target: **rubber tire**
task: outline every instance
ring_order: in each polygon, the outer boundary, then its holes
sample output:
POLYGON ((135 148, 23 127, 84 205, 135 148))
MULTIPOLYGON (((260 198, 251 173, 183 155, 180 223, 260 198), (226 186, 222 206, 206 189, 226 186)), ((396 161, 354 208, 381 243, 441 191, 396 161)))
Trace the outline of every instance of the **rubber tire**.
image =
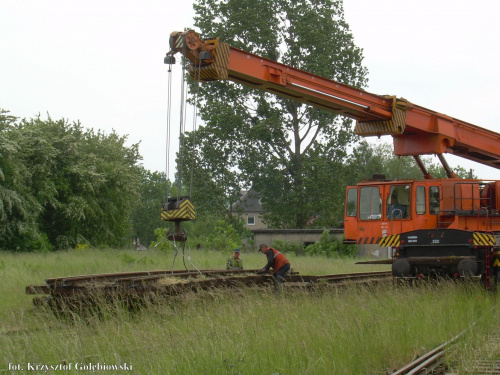
POLYGON ((407 259, 402 258, 400 259, 396 259, 392 264, 392 272, 393 276, 400 277, 408 276, 410 273, 411 266, 407 259))
POLYGON ((478 268, 478 264, 472 259, 462 259, 458 264, 457 268, 461 276, 473 276, 477 274, 478 268))

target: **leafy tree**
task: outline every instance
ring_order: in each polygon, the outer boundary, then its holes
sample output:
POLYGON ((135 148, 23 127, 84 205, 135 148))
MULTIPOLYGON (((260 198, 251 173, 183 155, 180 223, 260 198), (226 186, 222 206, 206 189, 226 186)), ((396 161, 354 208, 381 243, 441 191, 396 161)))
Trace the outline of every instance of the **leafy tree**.
MULTIPOLYGON (((204 129, 196 136, 200 141, 196 150, 189 150, 186 154, 197 158, 198 163, 192 164, 201 170, 194 174, 201 177, 194 191, 207 197, 212 192, 223 193, 227 200, 221 203, 214 198, 214 205, 220 210, 228 208, 242 186, 253 187, 261 193, 263 209, 269 213, 265 218, 270 227, 305 227, 313 214, 320 213, 325 220, 333 214, 325 208, 331 206, 332 188, 318 189, 309 173, 313 170, 332 181, 333 177, 328 173, 337 173, 346 149, 353 139, 350 120, 341 119, 333 114, 297 102, 228 82, 212 82, 192 88, 198 93, 200 113, 205 124, 204 129)), ((258 0, 197 0, 194 6, 196 27, 204 36, 216 36, 234 46, 312 73, 362 88, 366 83, 367 70, 362 66, 362 51, 354 45, 353 38, 344 17, 342 1, 316 0, 309 2, 258 0)))
POLYGON ((384 161, 381 155, 377 152, 376 148, 365 139, 361 139, 355 146, 347 159, 348 171, 349 171, 346 178, 347 185, 354 185, 361 181, 369 179, 375 174, 379 174, 384 173, 385 170, 384 161))
MULTIPOLYGON (((223 132, 215 135, 207 127, 202 127, 195 133, 186 134, 185 147, 180 151, 183 152, 184 166, 183 180, 187 194, 191 196, 198 216, 214 215, 227 220, 231 220, 232 203, 236 202, 240 197, 240 186, 245 183, 240 172, 231 167, 231 140, 228 147, 216 145, 216 137, 224 137, 223 132), (192 148, 194 138, 202 141, 196 147, 192 148)), ((178 164, 180 157, 177 158, 178 164)))
POLYGON ((167 181, 164 173, 154 172, 141 168, 141 172, 139 184, 140 194, 139 202, 132 215, 132 221, 134 237, 139 238, 142 244, 148 246, 156 238, 155 229, 167 227, 167 223, 160 220, 161 207, 165 201, 165 196, 167 189, 167 181))
MULTIPOLYGON (((348 185, 353 185, 363 180, 369 179, 375 174, 385 174, 386 178, 390 180, 405 179, 423 179, 423 174, 412 156, 408 156, 400 157, 393 154, 393 147, 391 143, 370 144, 367 140, 362 139, 354 148, 348 159, 348 171, 347 179, 348 185)), ((421 157, 422 162, 430 174, 435 178, 446 178, 446 172, 440 163, 435 163, 429 155, 421 157)), ((452 169, 459 178, 470 178, 470 173, 460 166, 452 169)))
MULTIPOLYGON (((391 180, 414 179, 422 179, 423 175, 414 158, 410 156, 394 156, 392 143, 383 143, 375 146, 375 153, 378 155, 382 162, 386 178, 391 180)), ((429 163, 424 157, 422 160, 424 164, 429 163)))
POLYGON ((79 243, 87 243, 95 246, 102 245, 116 246, 128 243, 130 232, 130 214, 136 203, 138 194, 138 145, 125 146, 126 137, 122 137, 113 132, 108 135, 90 130, 84 130, 79 123, 70 123, 63 119, 55 121, 49 117, 44 121, 38 115, 35 119, 15 121, 3 118, 2 142, 8 146, 0 161, 2 168, 7 187, 23 199, 14 205, 5 200, 3 214, 0 218, 1 224, 9 228, 0 246, 7 249, 34 250, 72 247, 79 243), (24 238, 25 233, 30 234, 31 242, 24 238), (29 215, 24 212, 29 208, 29 215))
MULTIPOLYGON (((402 157, 394 155, 393 151, 393 147, 391 143, 382 143, 374 145, 370 145, 364 138, 355 149, 350 158, 350 164, 353 169, 357 171, 356 176, 357 180, 354 183, 371 178, 373 174, 384 174, 388 180, 415 179, 419 179, 423 178, 423 174, 415 161, 413 157, 407 156, 402 157)), ((424 157, 422 160, 425 165, 429 163, 424 157)))
MULTIPOLYGON (((430 158, 426 166, 427 166, 429 173, 435 178, 447 178, 446 173, 443 167, 440 163, 432 163, 430 158)), ((458 178, 465 178, 463 179, 469 178, 478 179, 477 175, 475 175, 473 171, 468 171, 461 166, 459 166, 451 169, 456 174, 458 178)))
POLYGON ((235 247, 240 247, 241 241, 237 231, 233 227, 233 226, 224 220, 219 220, 215 222, 215 227, 213 231, 208 237, 206 241, 207 247, 213 249, 228 252, 232 251, 235 247))
POLYGON ((0 248, 10 248, 16 250, 32 247, 47 249, 51 246, 44 235, 39 230, 36 219, 42 211, 42 207, 31 190, 26 186, 25 181, 31 176, 27 167, 22 161, 22 140, 15 131, 16 117, 9 115, 8 111, 0 109, 0 248))

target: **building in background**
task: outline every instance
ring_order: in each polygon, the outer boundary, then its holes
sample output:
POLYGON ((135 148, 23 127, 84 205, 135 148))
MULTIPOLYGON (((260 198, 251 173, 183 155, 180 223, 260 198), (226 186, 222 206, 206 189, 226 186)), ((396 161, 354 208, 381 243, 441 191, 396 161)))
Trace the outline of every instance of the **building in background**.
MULTIPOLYGON (((342 240, 344 232, 343 228, 337 229, 332 228, 324 229, 313 229, 309 228, 295 229, 269 229, 262 219, 263 210, 260 201, 260 197, 259 193, 252 189, 247 191, 243 191, 240 199, 232 205, 233 214, 244 221, 244 226, 253 232, 253 244, 265 243, 271 245, 276 240, 295 242, 301 242, 306 246, 314 243, 319 240, 326 229, 331 236, 335 237, 338 241, 342 240)), ((248 244, 245 239, 245 244, 248 244)))
POLYGON ((264 223, 262 219, 262 207, 260 201, 260 195, 255 190, 251 189, 247 191, 243 191, 240 200, 234 203, 232 207, 233 214, 239 218, 244 220, 244 226, 250 230, 266 229, 267 227, 264 223))

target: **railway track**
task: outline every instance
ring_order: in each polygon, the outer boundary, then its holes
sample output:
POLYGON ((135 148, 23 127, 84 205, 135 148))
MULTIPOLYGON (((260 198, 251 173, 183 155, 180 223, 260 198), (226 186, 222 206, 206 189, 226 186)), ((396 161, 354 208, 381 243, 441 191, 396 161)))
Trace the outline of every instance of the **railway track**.
POLYGON ((500 326, 498 326, 496 330, 489 335, 486 339, 485 346, 489 349, 485 352, 480 352, 476 353, 475 357, 471 359, 470 364, 470 375, 500 375, 500 326))
MULTIPOLYGON (((457 375, 462 374, 465 372, 457 372, 447 367, 445 362, 447 353, 452 347, 458 339, 464 335, 467 331, 463 331, 458 335, 418 358, 396 371, 390 373, 390 375, 448 375, 457 375)), ((500 375, 500 333, 498 329, 488 336, 487 341, 487 347, 491 349, 491 353, 477 352, 474 358, 468 359, 466 374, 471 375, 500 375)))
POLYGON ((391 373, 391 375, 417 375, 440 374, 446 374, 446 367, 444 363, 446 353, 449 349, 452 342, 456 340, 459 336, 458 336, 450 341, 445 343, 419 357, 410 363, 401 368, 396 371, 391 373))
MULTIPOLYGON (((268 284, 273 284, 273 278, 270 274, 257 275, 257 269, 236 271, 214 270, 180 271, 150 271, 100 274, 73 276, 46 279, 44 285, 27 285, 25 294, 34 295, 42 295, 33 299, 35 305, 48 305, 53 307, 75 303, 96 298, 115 299, 113 298, 130 299, 173 296, 193 291, 221 288, 263 285, 268 284)), ((310 289, 336 285, 344 285, 348 283, 369 283, 391 278, 391 272, 377 272, 308 276, 293 274, 285 278, 284 287, 310 289)))

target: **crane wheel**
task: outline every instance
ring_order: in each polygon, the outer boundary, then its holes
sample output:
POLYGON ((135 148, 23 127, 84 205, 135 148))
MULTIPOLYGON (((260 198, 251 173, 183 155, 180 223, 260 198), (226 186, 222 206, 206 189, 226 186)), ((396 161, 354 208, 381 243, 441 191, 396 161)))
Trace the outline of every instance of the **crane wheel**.
POLYGON ((409 261, 406 259, 396 259, 392 264, 392 271, 393 275, 397 277, 401 277, 408 276, 410 273, 410 269, 411 269, 409 261))
POLYGON ((462 259, 458 264, 457 268, 461 276, 472 276, 476 275, 478 270, 478 266, 474 259, 462 259))

